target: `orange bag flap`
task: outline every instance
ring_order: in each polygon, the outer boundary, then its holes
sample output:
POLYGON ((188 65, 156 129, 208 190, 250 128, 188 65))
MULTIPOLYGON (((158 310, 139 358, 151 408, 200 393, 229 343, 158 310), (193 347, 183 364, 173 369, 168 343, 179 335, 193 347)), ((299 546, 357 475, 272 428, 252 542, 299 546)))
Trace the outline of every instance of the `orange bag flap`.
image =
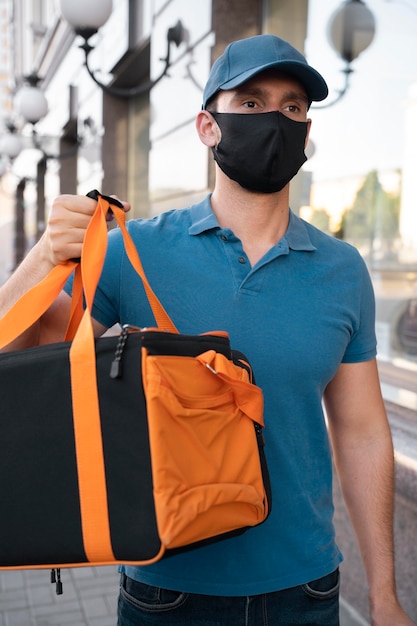
POLYGON ((268 504, 264 486, 254 422, 262 424, 263 402, 261 389, 248 382, 248 372, 213 351, 209 351, 197 358, 180 356, 150 355, 142 348, 142 375, 147 407, 157 523, 161 541, 169 548, 177 547, 244 527, 256 525, 267 517, 268 504))
POLYGON ((237 366, 231 361, 215 351, 211 350, 197 356, 196 359, 218 376, 223 380, 228 383, 233 391, 236 404, 251 420, 264 428, 263 411, 263 395, 261 389, 249 382, 247 371, 243 368, 237 366))

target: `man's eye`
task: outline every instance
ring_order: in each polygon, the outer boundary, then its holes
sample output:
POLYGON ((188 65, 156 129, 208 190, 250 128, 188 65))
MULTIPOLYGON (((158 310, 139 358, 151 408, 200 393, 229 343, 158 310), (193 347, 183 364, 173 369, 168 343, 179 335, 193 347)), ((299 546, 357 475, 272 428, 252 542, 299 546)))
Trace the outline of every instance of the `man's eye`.
POLYGON ((289 106, 285 107, 286 110, 293 113, 296 113, 301 110, 300 109, 297 105, 287 105, 289 106))
POLYGON ((246 101, 248 102, 244 102, 243 105, 244 106, 247 108, 254 108, 256 107, 256 103, 253 101, 246 101))

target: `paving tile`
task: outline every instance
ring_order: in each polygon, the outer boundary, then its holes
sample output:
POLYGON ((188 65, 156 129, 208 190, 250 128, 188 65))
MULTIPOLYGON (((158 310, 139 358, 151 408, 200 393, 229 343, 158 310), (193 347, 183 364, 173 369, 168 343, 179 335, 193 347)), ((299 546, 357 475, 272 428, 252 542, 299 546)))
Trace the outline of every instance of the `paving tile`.
MULTIPOLYGON (((37 584, 32 586, 29 585, 27 588, 27 592, 30 604, 33 606, 36 606, 53 603, 55 602, 55 587, 47 583, 41 585, 37 584)), ((76 590, 72 589, 73 593, 72 594, 73 598, 75 595, 75 591, 76 590)), ((66 596, 69 597, 68 589, 66 589, 66 596)))
POLYGON ((0 580, 0 590, 15 589, 23 589, 24 587, 25 580, 23 571, 5 571, 1 573, 0 580))
POLYGON ((86 598, 81 600, 82 607, 85 613, 88 620, 93 618, 102 617, 108 615, 108 607, 102 595, 97 595, 99 596, 86 598))
MULTIPOLYGON (((70 611, 61 613, 63 612, 56 613, 46 616, 39 616, 35 617, 33 624, 35 626, 89 626, 84 617, 82 612, 76 611, 70 611)), ((22 623, 20 626, 24 626, 22 623)))
POLYGON ((20 610, 14 611, 15 610, 7 611, 5 621, 5 626, 32 626, 31 615, 29 608, 24 610, 20 610))
POLYGON ((19 589, 5 590, 1 592, 1 604, 0 604, 2 612, 10 611, 14 611, 17 609, 22 609, 27 608, 28 604, 25 586, 19 589))

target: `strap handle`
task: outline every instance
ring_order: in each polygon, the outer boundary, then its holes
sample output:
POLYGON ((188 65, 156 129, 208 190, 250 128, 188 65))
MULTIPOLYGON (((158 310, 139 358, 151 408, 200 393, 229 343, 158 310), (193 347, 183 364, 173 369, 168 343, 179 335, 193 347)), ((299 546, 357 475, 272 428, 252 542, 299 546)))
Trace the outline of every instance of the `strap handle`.
MULTIPOLYGON (((108 563, 114 561, 108 509, 106 477, 101 430, 100 408, 98 395, 95 350, 91 313, 96 288, 101 274, 106 248, 107 235, 106 216, 109 209, 112 211, 121 229, 127 254, 133 266, 143 281, 148 298, 159 327, 177 332, 173 324, 151 289, 134 245, 125 227, 125 218, 123 209, 118 208, 112 200, 99 195, 96 211, 86 232, 81 259, 81 281, 83 286, 85 301, 85 308, 70 348, 70 362, 73 417, 80 499, 80 506, 84 547, 87 558, 92 563, 108 563)), ((74 308, 78 311, 79 301, 74 308)))
MULTIPOLYGON (((124 242, 125 250, 130 261, 133 267, 141 279, 158 328, 178 334, 178 331, 148 282, 139 254, 125 226, 125 212, 111 202, 115 199, 101 196, 101 200, 109 203, 108 209, 112 210, 114 216, 121 230, 124 242)), ((104 215, 108 212, 106 209, 104 215)))
POLYGON ((10 343, 37 321, 58 296, 70 275, 75 270, 72 304, 66 339, 73 339, 84 315, 83 306, 83 292, 88 312, 86 316, 91 316, 94 297, 103 266, 107 244, 107 234, 106 217, 108 210, 112 212, 121 230, 127 255, 132 265, 142 280, 158 329, 178 333, 178 331, 152 289, 147 279, 138 253, 125 225, 125 214, 122 205, 115 199, 103 195, 95 191, 87 195, 97 200, 97 206, 86 231, 82 252, 81 260, 70 260, 53 268, 46 277, 22 296, 0 320, 0 348, 10 343))

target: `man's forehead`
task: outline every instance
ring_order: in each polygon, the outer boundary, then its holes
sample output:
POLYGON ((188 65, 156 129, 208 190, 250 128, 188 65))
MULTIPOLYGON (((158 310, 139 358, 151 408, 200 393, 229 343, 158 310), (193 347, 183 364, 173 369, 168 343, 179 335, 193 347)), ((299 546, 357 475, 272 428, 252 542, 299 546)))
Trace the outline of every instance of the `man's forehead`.
MULTIPOLYGON (((249 80, 229 91, 235 94, 244 94, 253 95, 260 94, 267 89, 281 88, 293 97, 309 102, 306 91, 302 83, 291 75, 283 71, 271 68, 256 75, 249 80)), ((220 94, 222 93, 227 94, 229 90, 220 90, 220 94)))

